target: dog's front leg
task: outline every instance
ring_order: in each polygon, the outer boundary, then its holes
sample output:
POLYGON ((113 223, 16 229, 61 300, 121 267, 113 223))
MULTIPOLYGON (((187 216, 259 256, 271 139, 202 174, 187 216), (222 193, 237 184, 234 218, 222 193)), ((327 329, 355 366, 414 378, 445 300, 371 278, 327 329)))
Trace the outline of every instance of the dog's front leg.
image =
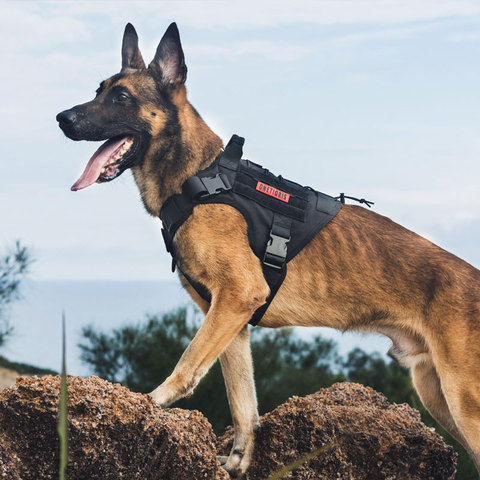
POLYGON ((241 299, 245 296, 238 292, 230 290, 215 297, 202 325, 180 359, 172 374, 156 389, 151 394, 156 402, 162 406, 167 406, 179 399, 192 393, 195 387, 221 353, 238 334, 248 322, 256 308, 265 301, 265 294, 261 302, 247 301, 241 299))
POLYGON ((251 460, 254 444, 254 431, 259 426, 256 394, 254 382, 249 330, 245 325, 241 331, 223 352, 220 356, 220 360, 228 397, 234 428, 234 441, 230 455, 225 461, 224 468, 234 477, 244 474, 251 460))

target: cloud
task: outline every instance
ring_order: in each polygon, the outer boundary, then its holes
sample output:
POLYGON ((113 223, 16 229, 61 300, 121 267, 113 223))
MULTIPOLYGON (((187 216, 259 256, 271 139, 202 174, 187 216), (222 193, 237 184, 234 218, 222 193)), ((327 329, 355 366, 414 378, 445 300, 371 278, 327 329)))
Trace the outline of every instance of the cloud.
POLYGON ((455 228, 445 228, 440 225, 432 228, 431 231, 435 238, 438 239, 438 244, 448 250, 469 262, 477 268, 480 268, 480 251, 478 239, 480 238, 480 219, 479 217, 455 226, 455 228))
POLYGON ((36 49, 65 42, 77 42, 89 37, 89 32, 86 20, 62 14, 60 4, 55 8, 49 3, 43 8, 32 2, 2 2, 2 27, 0 31, 0 38, 5 52, 16 52, 28 49, 36 49), (6 44, 9 49, 4 49, 6 44))
POLYGON ((475 41, 479 41, 480 39, 480 32, 462 32, 450 36, 449 39, 450 41, 455 42, 475 41))
POLYGON ((50 43, 55 40, 53 33, 67 41, 89 35, 89 30, 85 26, 86 22, 93 24, 107 17, 109 22, 138 21, 162 24, 175 20, 181 24, 196 28, 221 28, 229 30, 262 27, 277 27, 301 23, 321 25, 336 25, 361 23, 394 24, 410 22, 429 21, 454 17, 469 17, 480 14, 480 4, 473 0, 406 0, 399 2, 392 0, 381 1, 375 0, 298 0, 295 4, 274 0, 234 0, 230 1, 208 0, 186 0, 175 2, 157 2, 147 1, 123 2, 119 4, 122 8, 110 1, 41 2, 41 3, 3 2, 3 16, 9 20, 2 27, 3 35, 13 35, 16 40, 22 40, 15 32, 20 25, 20 31, 24 31, 24 27, 30 27, 31 35, 22 39, 26 44, 39 43, 50 43))
POLYGON ((228 45, 204 44, 196 44, 186 45, 185 49, 191 58, 194 56, 211 58, 220 57, 224 58, 228 56, 256 55, 264 57, 274 61, 285 61, 289 62, 301 58, 314 50, 316 46, 310 45, 295 45, 285 42, 277 42, 262 40, 247 40, 249 41, 235 42, 228 45))
POLYGON ((208 43, 185 43, 185 50, 189 56, 206 57, 210 59, 218 57, 226 58, 247 55, 254 55, 261 56, 274 61, 293 61, 313 53, 330 52, 334 49, 345 49, 356 47, 365 42, 377 42, 387 40, 401 40, 413 38, 417 34, 434 29, 433 24, 423 24, 404 27, 392 26, 388 28, 378 28, 346 34, 327 32, 322 40, 287 41, 255 40, 253 39, 222 44, 208 43))
MULTIPOLYGON (((158 2, 135 2, 131 12, 141 10, 152 18, 165 20, 174 19, 195 27, 224 27, 229 29, 255 27, 273 27, 298 23, 310 23, 323 25, 361 23, 381 23, 388 22, 395 23, 434 20, 446 17, 480 15, 480 6, 478 2, 465 0, 405 0, 401 2, 390 0, 380 2, 376 0, 322 0, 299 0, 293 5, 289 2, 280 2, 276 0, 267 0, 201 1, 189 0, 180 2, 168 2, 168 8, 159 8, 158 2)), ((95 13, 99 14, 106 13, 116 15, 111 2, 69 2, 66 8, 73 14, 95 13)))

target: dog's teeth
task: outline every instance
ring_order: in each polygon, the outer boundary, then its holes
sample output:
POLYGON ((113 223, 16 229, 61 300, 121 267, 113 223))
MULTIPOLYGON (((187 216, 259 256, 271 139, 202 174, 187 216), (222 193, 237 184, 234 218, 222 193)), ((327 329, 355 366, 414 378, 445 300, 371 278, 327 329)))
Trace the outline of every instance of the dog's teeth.
POLYGON ((104 167, 102 171, 103 174, 110 165, 115 163, 122 158, 125 153, 129 150, 133 143, 133 139, 127 139, 122 145, 119 149, 108 161, 104 167))

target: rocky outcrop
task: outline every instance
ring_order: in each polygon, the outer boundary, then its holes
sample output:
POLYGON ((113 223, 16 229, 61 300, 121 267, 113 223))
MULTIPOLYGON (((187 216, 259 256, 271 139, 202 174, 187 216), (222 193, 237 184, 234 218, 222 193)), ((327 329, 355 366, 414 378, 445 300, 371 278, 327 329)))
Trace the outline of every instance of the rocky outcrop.
MULTIPOLYGON (((252 465, 245 477, 250 480, 262 480, 297 460, 297 468, 281 478, 297 479, 388 480, 445 480, 454 478, 456 455, 440 437, 422 424, 418 412, 405 405, 391 405, 382 395, 360 385, 343 383, 302 398, 294 397, 262 418, 252 465)), ((100 479, 157 480, 228 480, 228 476, 216 460, 216 440, 209 422, 197 411, 158 408, 148 395, 133 393, 118 384, 112 384, 96 377, 86 378, 68 377, 69 406, 69 459, 66 476, 70 480, 100 479)), ((58 438, 56 427, 58 413, 59 377, 19 378, 16 384, 0 393, 0 477, 11 480, 58 479, 58 438)), ((218 442, 219 453, 226 454, 231 446, 232 434, 230 429, 218 442)))
MULTIPOLYGON (((83 378, 68 377, 69 425, 69 459, 67 469, 68 480, 100 479, 105 480, 128 479, 148 480, 215 479, 219 466, 216 461, 215 436, 209 423, 200 412, 177 409, 160 409, 149 396, 135 393, 117 384, 112 384, 96 377, 83 378)), ((45 480, 58 478, 58 447, 57 422, 60 381, 58 377, 20 378, 14 386, 0 392, 0 478, 12 480, 45 480)))
MULTIPOLYGON (((446 445, 442 438, 422 423, 418 412, 406 404, 390 404, 384 396, 367 387, 351 383, 340 383, 305 397, 293 397, 273 411, 262 417, 251 467, 245 478, 249 480, 264 479, 298 459, 309 459, 288 475, 281 478, 296 479, 337 480, 445 480, 454 478, 456 467, 456 454, 451 447, 446 445)), ((229 430, 219 441, 219 451, 227 453, 231 446, 233 432, 229 430)))

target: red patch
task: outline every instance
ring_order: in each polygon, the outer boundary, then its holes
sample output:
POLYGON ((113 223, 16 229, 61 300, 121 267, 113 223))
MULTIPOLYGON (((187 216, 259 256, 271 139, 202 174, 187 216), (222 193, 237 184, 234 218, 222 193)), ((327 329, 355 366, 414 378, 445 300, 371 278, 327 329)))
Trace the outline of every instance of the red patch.
POLYGON ((264 194, 268 195, 284 202, 287 203, 289 202, 290 194, 284 192, 280 190, 258 181, 256 186, 256 190, 264 194))

